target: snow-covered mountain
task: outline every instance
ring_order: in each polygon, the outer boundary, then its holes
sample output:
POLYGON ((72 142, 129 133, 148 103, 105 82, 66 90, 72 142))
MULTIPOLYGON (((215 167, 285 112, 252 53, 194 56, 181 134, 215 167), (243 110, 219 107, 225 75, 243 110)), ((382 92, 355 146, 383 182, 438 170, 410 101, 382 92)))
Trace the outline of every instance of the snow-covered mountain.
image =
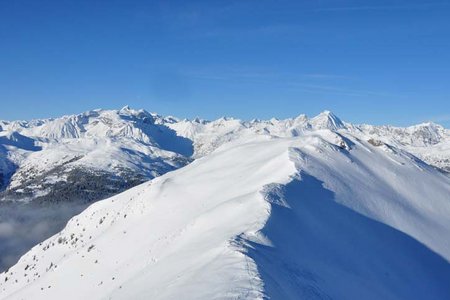
POLYGON ((1 297, 11 299, 79 299, 85 297, 92 299, 254 299, 267 297, 273 299, 331 298, 344 299, 446 299, 450 294, 450 240, 444 237, 450 236, 450 178, 404 151, 375 146, 350 134, 338 134, 328 130, 316 130, 297 137, 278 138, 263 136, 228 143, 185 167, 157 178, 104 201, 97 202, 69 222, 64 230, 30 250, 16 265, 0 276, 1 297))
MULTIPOLYGON (((326 129, 338 132, 350 132, 361 139, 370 140, 380 145, 390 145, 410 152, 428 163, 444 170, 450 170, 450 131, 437 124, 427 123, 405 128, 386 126, 356 125, 345 123, 330 112, 326 111, 311 119, 302 114, 296 118, 282 120, 272 119, 267 121, 255 120, 247 122, 230 118, 222 118, 212 122, 198 119, 190 120, 179 120, 173 117, 166 118, 140 110, 133 110, 126 106, 119 111, 96 110, 77 115, 66 116, 56 119, 6 122, 0 120, 0 148, 2 155, 0 161, 0 172, 3 185, 6 189, 2 196, 6 199, 57 201, 73 200, 70 191, 64 190, 66 181, 73 185, 72 177, 81 178, 96 177, 94 181, 126 179, 132 183, 123 185, 130 186, 144 180, 150 179, 187 164, 192 157, 197 158, 206 155, 224 143, 234 140, 262 135, 281 137, 293 137, 301 135, 307 131, 326 129), (63 193, 54 195, 59 186, 64 186, 63 193)), ((83 200, 94 200, 105 195, 88 192, 83 194, 83 200)), ((109 186, 102 182, 101 186, 109 186)))
POLYGON ((12 249, 18 242, 11 237, 18 223, 12 220, 32 216, 27 208, 40 212, 35 220, 50 219, 55 223, 46 224, 43 236, 57 232, 72 215, 79 212, 62 231, 31 249, 16 265, 0 275, 0 298, 23 299, 78 299, 86 296, 92 299, 176 299, 182 297, 189 299, 251 299, 267 297, 274 299, 324 298, 403 299, 418 298, 445 299, 450 297, 450 238, 450 179, 444 170, 450 170, 450 131, 432 122, 405 128, 349 124, 327 111, 311 119, 302 114, 298 118, 244 121, 224 117, 216 121, 176 119, 126 107, 118 111, 96 110, 79 115, 27 122, 0 122, 0 162, 4 190, 1 195, 0 241, 12 249), (156 178, 111 198, 95 203, 82 212, 89 202, 104 198, 155 177, 156 178), (55 210, 61 217, 55 222, 55 210))
POLYGON ((171 128, 161 124, 171 122, 170 118, 163 118, 142 110, 132 110, 127 106, 118 111, 96 110, 60 118, 28 121, 0 121, 0 254, 0 271, 11 265, 32 246, 62 229, 68 219, 81 211, 94 201, 106 198, 160 175, 190 163, 193 149, 191 140, 178 136, 171 128))
POLYGON ((125 107, 118 111, 95 110, 78 115, 67 116, 57 119, 38 120, 29 122, 1 122, 0 140, 6 154, 3 158, 3 173, 4 183, 8 182, 6 191, 3 196, 7 200, 27 200, 58 201, 73 200, 73 192, 67 190, 67 181, 72 188, 82 177, 87 182, 79 188, 86 193, 75 192, 86 201, 95 200, 99 197, 110 194, 108 188, 112 188, 112 193, 116 192, 117 181, 126 186, 131 186, 148 179, 153 178, 188 163, 192 150, 191 141, 176 135, 174 131, 166 126, 158 124, 158 116, 150 114, 142 110, 138 111, 125 107), (96 193, 90 190, 89 184, 96 184, 96 193), (105 191, 97 189, 101 185, 105 187, 105 191))

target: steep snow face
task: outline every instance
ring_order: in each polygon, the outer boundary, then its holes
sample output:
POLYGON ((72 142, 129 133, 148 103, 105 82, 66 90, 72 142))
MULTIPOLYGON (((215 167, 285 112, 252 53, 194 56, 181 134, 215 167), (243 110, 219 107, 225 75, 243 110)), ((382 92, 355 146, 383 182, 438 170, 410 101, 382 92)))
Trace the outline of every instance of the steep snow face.
POLYGON ((319 129, 326 129, 335 130, 340 129, 345 127, 343 122, 331 112, 329 111, 324 111, 317 116, 313 118, 310 122, 314 128, 319 129))
POLYGON ((450 245, 445 236, 450 236, 450 201, 450 178, 425 164, 405 151, 373 145, 350 133, 338 134, 327 129, 308 132, 301 136, 277 138, 264 136, 228 143, 185 167, 157 178, 111 198, 96 203, 70 221, 64 230, 32 249, 11 269, 0 275, 0 299, 79 299, 85 297, 92 299, 260 299, 336 298, 341 299, 407 299, 412 298, 445 299, 450 295, 450 245))

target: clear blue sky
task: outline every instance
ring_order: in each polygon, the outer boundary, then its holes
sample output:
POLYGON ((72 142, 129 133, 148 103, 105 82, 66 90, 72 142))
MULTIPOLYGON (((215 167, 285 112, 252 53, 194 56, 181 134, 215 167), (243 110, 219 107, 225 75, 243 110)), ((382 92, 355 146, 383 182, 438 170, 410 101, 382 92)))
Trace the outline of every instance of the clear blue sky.
POLYGON ((225 115, 246 119, 295 116, 301 113, 313 115, 327 108, 345 120, 358 123, 406 125, 431 119, 450 128, 450 1, 399 0, 355 1, 321 0, 287 1, 246 0, 232 1, 72 1, 64 0, 0 1, 0 119, 28 119, 76 113, 95 108, 119 108, 126 104, 160 113, 191 118, 196 116, 211 119, 225 115))

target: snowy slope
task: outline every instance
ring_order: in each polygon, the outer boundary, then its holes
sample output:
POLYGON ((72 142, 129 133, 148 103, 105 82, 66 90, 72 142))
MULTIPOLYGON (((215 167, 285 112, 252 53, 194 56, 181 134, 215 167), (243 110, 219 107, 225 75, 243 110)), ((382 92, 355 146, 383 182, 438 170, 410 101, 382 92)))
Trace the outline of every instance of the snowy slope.
POLYGON ((450 171, 450 130, 446 129, 439 125, 430 122, 404 128, 389 126, 357 125, 344 122, 329 111, 325 111, 311 119, 302 114, 295 118, 280 120, 276 119, 266 120, 254 120, 248 122, 230 118, 222 118, 211 122, 202 120, 185 120, 168 123, 167 126, 175 130, 179 136, 183 136, 193 141, 194 151, 194 157, 200 157, 206 155, 221 145, 237 139, 243 139, 258 135, 266 135, 280 137, 291 137, 300 136, 307 132, 324 129, 342 133, 349 133, 363 140, 369 140, 393 146, 411 153, 429 164, 446 171, 450 171))
POLYGON ((163 117, 156 114, 125 107, 119 110, 95 110, 76 115, 64 116, 60 118, 25 121, 0 121, 0 254, 0 271, 10 266, 31 247, 62 229, 69 218, 83 210, 89 203, 106 198, 153 178, 186 165, 193 159, 206 156, 225 144, 246 141, 260 137, 273 138, 301 137, 322 130, 330 130, 338 134, 334 142, 345 148, 339 135, 343 136, 350 135, 362 142, 368 142, 378 150, 390 153, 405 151, 442 170, 450 171, 450 131, 430 122, 405 128, 386 126, 354 125, 342 121, 331 112, 326 111, 312 118, 302 115, 289 119, 253 120, 249 122, 226 117, 213 121, 200 120, 182 120, 172 117, 163 117))
POLYGON ((15 263, 19 257, 36 244, 61 230, 69 218, 86 208, 89 203, 106 198, 160 175, 185 165, 191 161, 192 143, 161 123, 173 121, 142 110, 135 110, 125 107, 120 110, 96 110, 60 118, 28 121, 0 122, 0 272, 15 263))
POLYGON ((446 129, 440 125, 430 122, 404 128, 389 126, 375 126, 369 125, 349 126, 349 130, 353 132, 358 131, 372 138, 382 142, 405 150, 417 156, 429 164, 446 171, 450 171, 450 130, 446 129))
POLYGON ((444 170, 450 170, 450 131, 435 123, 426 123, 405 128, 386 126, 356 125, 343 122, 331 112, 326 111, 313 118, 302 115, 292 119, 254 120, 250 122, 229 118, 223 118, 213 121, 195 120, 181 120, 171 117, 164 117, 141 110, 125 107, 120 110, 95 110, 76 115, 66 116, 60 118, 27 121, 0 122, 0 166, 1 182, 8 192, 0 197, 9 200, 30 200, 44 197, 54 189, 55 185, 67 182, 68 172, 86 170, 103 174, 117 174, 134 182, 141 182, 182 166, 190 161, 191 156, 197 158, 207 155, 220 146, 234 140, 243 139, 250 139, 260 135, 282 137, 291 137, 300 136, 307 132, 324 129, 345 133, 350 133, 364 140, 372 140, 410 152, 430 164, 444 170))
POLYGON ((17 168, 9 181, 7 188, 8 192, 4 197, 8 199, 32 199, 41 197, 49 193, 54 185, 55 181, 64 182, 71 171, 76 170, 87 170, 119 175, 124 178, 126 174, 133 178, 141 177, 140 181, 154 177, 184 165, 188 162, 192 151, 191 142, 184 138, 177 136, 175 132, 167 127, 155 123, 158 117, 143 110, 132 110, 127 106, 118 111, 96 110, 77 115, 67 116, 56 119, 39 120, 28 122, 3 122, 3 129, 0 133, 0 144, 6 147, 3 162, 8 161, 17 168), (14 155, 22 152, 22 155, 14 155))
POLYGON ((333 129, 310 130, 293 137, 248 136, 244 134, 185 167, 166 174, 111 198, 96 203, 71 220, 63 231, 30 250, 14 267, 0 275, 0 298, 11 299, 255 299, 266 297, 273 299, 325 298, 350 299, 448 299, 450 295, 450 240, 444 237, 450 236, 450 178, 403 150, 361 140, 359 134, 336 132, 337 128, 346 125, 336 122, 319 122, 321 127, 338 126, 333 129))

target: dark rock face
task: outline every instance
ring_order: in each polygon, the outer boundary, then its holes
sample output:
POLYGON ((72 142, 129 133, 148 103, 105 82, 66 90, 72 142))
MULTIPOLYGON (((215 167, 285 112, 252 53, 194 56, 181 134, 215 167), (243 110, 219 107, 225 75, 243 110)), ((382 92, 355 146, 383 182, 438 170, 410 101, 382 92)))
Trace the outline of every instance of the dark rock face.
POLYGON ((372 145, 378 147, 384 145, 384 143, 378 140, 374 139, 369 139, 368 142, 372 145))

